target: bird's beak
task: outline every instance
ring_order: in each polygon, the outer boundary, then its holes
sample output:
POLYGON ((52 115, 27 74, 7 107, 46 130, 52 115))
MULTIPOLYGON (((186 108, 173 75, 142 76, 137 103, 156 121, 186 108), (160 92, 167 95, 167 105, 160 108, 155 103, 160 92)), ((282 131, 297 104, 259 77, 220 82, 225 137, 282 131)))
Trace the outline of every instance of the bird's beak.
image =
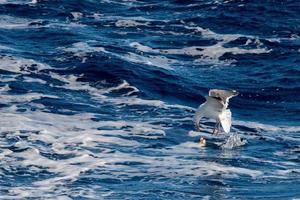
POLYGON ((234 91, 233 89, 234 95, 235 96, 239 95, 239 91, 238 93, 235 89, 234 91))

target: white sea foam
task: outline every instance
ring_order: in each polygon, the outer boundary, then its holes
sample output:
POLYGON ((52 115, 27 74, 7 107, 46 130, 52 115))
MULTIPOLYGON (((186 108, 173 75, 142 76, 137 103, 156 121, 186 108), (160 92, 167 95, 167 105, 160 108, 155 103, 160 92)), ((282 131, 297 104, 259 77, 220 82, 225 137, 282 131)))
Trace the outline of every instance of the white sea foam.
MULTIPOLYGON (((73 44, 72 43, 72 47, 65 48, 61 48, 62 50, 66 52, 70 52, 75 53, 76 56, 81 56, 79 55, 89 53, 96 52, 105 52, 105 49, 102 47, 93 47, 88 44, 89 43, 83 42, 78 42, 73 44)), ((93 42, 92 40, 91 42, 93 42)))
POLYGON ((154 66, 165 69, 169 70, 173 70, 173 69, 172 65, 179 62, 175 60, 167 58, 163 56, 151 56, 153 55, 148 56, 144 56, 129 52, 128 54, 124 56, 124 60, 125 59, 132 62, 145 64, 147 65, 154 66))
POLYGON ((16 78, 20 75, 15 74, 13 75, 2 75, 0 81, 0 82, 5 83, 9 82, 16 81, 16 78))
POLYGON ((98 20, 102 20, 101 19, 104 15, 98 12, 96 13, 91 14, 93 15, 87 15, 87 17, 91 17, 98 21, 98 20))
POLYGON ((0 0, 0 4, 17 4, 21 5, 26 4, 36 4, 37 2, 37 0, 0 0))
POLYGON ((151 162, 153 166, 148 171, 152 173, 162 174, 167 177, 171 178, 175 178, 177 176, 194 176, 199 177, 216 175, 221 174, 242 174, 250 176, 253 178, 263 175, 262 171, 238 167, 234 167, 228 166, 214 162, 198 160, 192 160, 182 159, 177 157, 167 156, 169 157, 161 158, 156 160, 152 160, 151 162))
MULTIPOLYGON (((216 159, 203 160, 202 158, 209 158, 207 148, 200 148, 196 142, 185 142, 164 148, 147 148, 151 151, 165 156, 151 156, 135 153, 134 151, 124 152, 118 151, 116 147, 120 147, 133 150, 144 148, 148 144, 136 141, 132 136, 149 140, 168 137, 166 131, 172 127, 157 122, 164 120, 175 120, 172 116, 168 119, 160 118, 148 118, 132 120, 125 119, 119 120, 92 120, 98 117, 95 113, 81 113, 70 115, 57 114, 49 112, 45 109, 32 111, 18 112, 15 106, 7 108, 1 108, 0 119, 0 144, 1 148, 0 155, 0 164, 4 166, 26 168, 30 173, 41 174, 45 171, 51 175, 35 180, 25 186, 11 187, 7 197, 18 196, 24 198, 34 197, 41 198, 51 197, 64 198, 61 194, 67 194, 69 198, 75 198, 82 195, 86 197, 95 198, 100 194, 96 191, 102 191, 102 188, 90 188, 84 191, 85 195, 77 193, 84 190, 80 188, 68 187, 69 184, 89 175, 85 173, 94 172, 93 178, 115 178, 119 180, 125 180, 136 176, 143 177, 153 173, 158 177, 177 179, 183 177, 206 177, 219 175, 226 176, 248 176, 255 179, 265 176, 265 172, 260 170, 242 167, 235 167, 221 163, 216 159), (8 137, 19 138, 13 146, 24 151, 14 152, 5 148, 8 137), (133 165, 121 164, 130 162, 143 163, 143 171, 133 165), (44 153, 49 153, 60 156, 65 156, 68 158, 53 158, 45 156, 44 153), (97 175, 98 170, 110 175, 97 175), (191 155, 198 159, 190 159, 191 155)), ((63 82, 65 89, 76 90, 84 90, 92 94, 99 93, 106 100, 112 102, 106 94, 128 87, 134 87, 125 81, 114 87, 97 89, 85 83, 78 81, 76 76, 62 76, 52 72, 50 76, 63 82)), ((290 171, 276 171, 270 175, 277 176, 290 173, 290 171)), ((186 109, 174 106, 169 109, 186 109)), ((32 95, 28 93, 26 99, 30 100, 32 95)), ((117 102, 126 97, 116 97, 117 102)), ((166 104, 162 102, 155 106, 161 106, 166 104)), ((142 102, 148 104, 150 102, 142 102)))
POLYGON ((40 71, 46 69, 50 69, 50 66, 46 64, 40 63, 31 59, 19 58, 18 58, 11 56, 1 56, 0 59, 0 69, 2 70, 16 73, 27 74, 40 71))
POLYGON ((72 90, 77 90, 86 91, 90 94, 92 98, 100 102, 107 103, 111 103, 115 105, 142 105, 151 106, 168 109, 171 108, 178 108, 192 111, 196 109, 188 106, 168 104, 164 102, 159 100, 143 99, 133 96, 129 96, 131 93, 140 91, 135 87, 130 85, 125 81, 116 87, 101 89, 96 88, 90 85, 86 82, 82 82, 78 81, 78 77, 72 75, 64 76, 56 74, 57 73, 50 72, 51 77, 55 79, 59 80, 65 83, 65 85, 59 86, 54 86, 72 90), (119 90, 121 89, 131 89, 131 91, 124 95, 117 97, 110 98, 104 94, 110 93, 115 90, 119 90))
POLYGON ((28 94, 18 95, 13 95, 1 94, 0 97, 0 102, 3 103, 17 103, 32 102, 30 101, 35 100, 40 99, 45 97, 50 98, 59 98, 56 96, 52 95, 48 95, 36 93, 26 93, 28 94))
POLYGON ((300 168, 293 168, 295 169, 280 170, 276 170, 275 173, 278 173, 276 174, 281 175, 285 177, 288 175, 294 175, 296 172, 296 174, 300 174, 300 168))
POLYGON ((114 87, 106 88, 107 89, 102 89, 101 93, 104 94, 109 93, 111 92, 120 90, 125 89, 130 89, 133 91, 131 91, 126 94, 122 95, 123 96, 128 96, 132 94, 132 93, 139 92, 139 89, 135 87, 130 85, 127 81, 123 80, 124 81, 120 84, 114 87))
POLYGON ((11 90, 9 86, 8 85, 7 83, 5 86, 0 88, 0 92, 2 92, 0 94, 4 92, 10 91, 11 90))
POLYGON ((19 18, 6 15, 0 15, 0 29, 22 29, 27 28, 29 27, 30 21, 26 19, 22 18, 19 18))
POLYGON ((89 43, 83 42, 79 42, 72 44, 72 47, 61 47, 57 49, 62 50, 66 52, 73 53, 73 55, 82 59, 82 63, 84 63, 86 60, 89 53, 98 52, 103 52, 107 53, 107 51, 102 47, 93 47, 88 44, 89 43))
POLYGON ((71 14, 74 20, 78 20, 82 18, 83 16, 84 15, 80 12, 71 12, 71 14))
POLYGON ((14 51, 18 51, 16 49, 2 45, 0 45, 0 50, 5 50, 14 51))
POLYGON ((209 64, 230 64, 234 62, 234 60, 219 60, 223 55, 227 53, 236 54, 257 54, 268 53, 271 51, 266 48, 263 48, 261 42, 256 38, 249 35, 250 39, 255 41, 256 46, 257 47, 253 49, 236 47, 225 47, 224 45, 241 37, 245 35, 233 34, 218 34, 210 30, 199 27, 195 27, 183 26, 187 29, 190 29, 195 31, 201 33, 203 38, 214 39, 218 41, 216 44, 209 46, 194 46, 186 47, 179 49, 155 49, 145 45, 135 42, 130 43, 130 46, 135 48, 139 50, 139 51, 160 54, 187 55, 195 57, 201 57, 194 60, 197 62, 209 64))
POLYGON ((218 42, 217 44, 210 46, 197 46, 187 47, 179 49, 155 49, 148 46, 143 45, 137 42, 134 42, 130 43, 130 46, 135 48, 139 50, 139 51, 160 54, 185 55, 202 57, 195 60, 198 62, 205 62, 218 64, 222 63, 223 64, 227 62, 229 64, 233 62, 231 61, 221 61, 220 59, 225 53, 240 54, 256 54, 269 53, 270 51, 265 48, 247 49, 243 49, 236 47, 224 47, 224 43, 225 44, 231 40, 226 40, 224 41, 218 42))
POLYGON ((256 130, 260 130, 270 132, 300 132, 300 126, 277 126, 266 124, 261 123, 257 122, 246 121, 234 120, 234 124, 237 125, 245 126, 251 128, 252 128, 256 130))
POLYGON ((35 83, 46 84, 47 82, 43 80, 38 78, 34 78, 26 76, 25 76, 23 81, 26 82, 35 83))
MULTIPOLYGON (((64 115, 36 110, 34 111, 18 112, 15 106, 7 108, 2 108, 0 115, 0 132, 19 139, 14 146, 25 151, 15 152, 4 149, 0 154, 1 159, 0 163, 7 167, 7 162, 13 163, 13 167, 25 167, 32 173, 43 173, 45 170, 52 175, 41 180, 34 180, 28 186, 20 187, 10 188, 10 195, 16 195, 24 198, 33 196, 38 197, 47 196, 60 195, 62 190, 73 198, 76 197, 76 191, 74 194, 71 189, 67 187, 67 184, 80 179, 83 174, 89 171, 101 169, 111 174, 112 177, 117 177, 130 178, 130 176, 144 176, 144 173, 154 173, 158 175, 171 178, 189 176, 207 176, 219 174, 242 174, 254 177, 260 176, 262 172, 255 170, 237 167, 231 167, 212 161, 190 160, 180 156, 184 153, 197 155, 198 149, 194 143, 188 143, 180 144, 168 149, 151 149, 171 156, 165 157, 157 157, 121 152, 115 150, 115 146, 122 146, 128 148, 142 148, 144 144, 129 138, 133 136, 148 139, 153 139, 166 137, 166 130, 170 128, 160 124, 157 119, 153 118, 148 121, 113 120, 101 121, 96 121, 92 119, 97 117, 92 113, 83 113, 72 115, 64 115), (116 164, 125 162, 137 162, 145 164, 145 172, 143 173, 131 166, 116 164), (55 159, 44 156, 42 153, 51 151, 58 155, 67 155, 69 158, 59 159, 55 159), (48 145, 32 145, 41 142, 48 145)), ((77 81, 77 77, 73 76, 67 77, 52 73, 52 78, 56 78, 65 83, 64 87, 74 90, 80 89, 84 89, 92 93, 97 92, 104 96, 108 93, 126 87, 132 87, 126 81, 117 86, 110 88, 106 91, 89 86, 77 81)), ((95 189, 88 190, 86 195, 95 198, 95 189)), ((27 101, 32 100, 32 94, 26 94, 23 98, 27 101)), ((1 137, 0 142, 5 143, 5 137, 1 137)), ((15 101, 8 98, 4 97, 10 101, 15 101)), ((161 106, 162 102, 155 106, 161 106)), ((40 98, 38 94, 34 97, 40 98)), ((148 104, 150 102, 142 102, 148 104)))
MULTIPOLYGON (((157 21, 162 22, 166 22, 166 23, 170 20, 156 19, 149 18, 149 16, 145 17, 141 16, 129 16, 111 15, 107 15, 99 13, 95 13, 91 15, 86 15, 89 17, 93 17, 95 20, 100 21, 114 21, 114 23, 115 27, 117 23, 120 23, 122 26, 127 24, 128 22, 129 24, 129 25, 137 23, 143 25, 147 26, 148 25, 152 22, 154 21, 157 22, 157 21)), ((111 25, 107 25, 105 26, 109 26, 111 25)))
POLYGON ((128 6, 130 7, 136 5, 140 5, 138 4, 142 3, 136 0, 120 0, 122 1, 118 0, 103 0, 102 2, 113 4, 118 4, 128 7, 128 6))
MULTIPOLYGON (((143 158, 134 157, 130 160, 130 155, 119 153, 103 152, 99 154, 92 152, 84 148, 97 148, 99 144, 103 144, 107 143, 111 147, 115 145, 127 146, 136 148, 142 144, 135 141, 119 138, 118 135, 123 136, 133 134, 151 138, 150 133, 164 134, 163 127, 156 125, 151 125, 150 123, 123 121, 102 121, 96 122, 92 120, 93 114, 82 114, 67 116, 37 111, 30 111, 23 113, 19 113, 11 109, 2 112, 0 121, 1 133, 5 132, 9 132, 15 136, 22 135, 22 131, 27 131, 31 132, 30 136, 26 139, 18 142, 14 145, 20 149, 29 147, 28 150, 17 153, 13 153, 8 150, 4 150, 0 155, 4 158, 1 162, 5 163, 7 159, 14 160, 14 165, 27 167, 32 171, 36 173, 44 170, 57 175, 54 177, 31 183, 40 189, 37 190, 47 193, 60 188, 62 183, 77 180, 81 173, 100 167, 111 166, 117 162, 136 160, 142 162, 143 158), (33 147, 30 144, 38 141, 42 141, 52 146, 52 150, 58 154, 68 154, 72 155, 70 159, 54 160, 41 155, 40 151, 46 151, 48 150, 41 146, 39 148, 33 147), (117 129, 115 130, 98 130, 99 127, 109 127, 117 129), (124 126, 131 127, 128 131, 117 130, 124 126)), ((22 194, 26 196, 37 195, 33 190, 26 187, 18 187, 11 190, 12 194, 22 194)))
POLYGON ((117 20, 115 24, 118 27, 132 27, 145 26, 149 25, 149 22, 140 22, 133 20, 117 20))
MULTIPOLYGON (((94 173, 92 177, 101 180, 107 178, 114 178, 121 181, 137 177, 144 177, 150 174, 155 174, 154 180, 161 177, 173 179, 218 176, 248 176, 254 179, 258 179, 267 175, 280 176, 291 173, 290 169, 297 169, 294 165, 279 163, 278 165, 288 167, 285 171, 266 172, 258 169, 242 167, 234 167, 223 163, 218 159, 209 156, 207 148, 200 148, 196 142, 184 142, 160 148, 151 147, 147 142, 140 142, 136 137, 143 141, 168 138, 168 132, 172 130, 174 122, 187 123, 192 120, 190 114, 178 117, 171 111, 193 111, 194 109, 186 106, 176 105, 171 105, 159 100, 143 99, 132 95, 134 91, 138 96, 139 89, 131 85, 125 80, 119 84, 112 87, 100 87, 105 82, 100 82, 94 86, 86 82, 79 81, 80 75, 61 75, 56 72, 48 72, 49 77, 62 83, 58 85, 49 85, 54 88, 63 88, 70 92, 79 91, 86 92, 100 105, 113 105, 117 114, 120 106, 143 105, 143 109, 147 106, 151 106, 162 112, 164 108, 168 113, 160 112, 161 116, 154 117, 145 112, 142 118, 127 118, 122 115, 116 119, 111 119, 111 114, 103 114, 108 120, 99 119, 99 113, 82 112, 70 115, 66 115, 50 112, 43 105, 35 110, 18 111, 16 103, 28 102, 45 97, 52 98, 59 98, 58 96, 46 95, 35 93, 30 93, 18 96, 9 94, 9 87, 5 86, 0 96, 4 102, 15 104, 13 106, 1 108, 0 117, 0 166, 6 166, 7 171, 17 168, 26 168, 28 173, 43 174, 39 179, 33 179, 25 186, 9 187, 9 194, 6 199, 13 199, 12 196, 17 196, 21 199, 33 197, 40 198, 75 198, 81 196, 94 199, 98 197, 103 188, 84 188, 69 187, 73 182, 88 177, 90 172, 94 173), (130 91, 128 93, 112 97, 108 94, 125 89, 130 91), (146 149, 159 156, 136 153, 136 150, 146 149), (125 164, 134 162, 143 164, 143 170, 133 165, 125 164), (13 138, 17 141, 12 144, 7 143, 9 138, 13 138), (9 150, 7 147, 12 145, 20 151, 9 150), (97 175, 98 171, 102 171, 104 175, 97 175), (46 156, 51 153, 54 157, 46 156)), ((244 126, 253 125, 246 122, 237 121, 237 124, 244 126)), ((12 71, 23 74, 23 70, 17 67, 12 71)), ((35 81, 28 76, 25 80, 35 81)), ((268 164, 276 165, 272 162, 264 162, 268 164)), ((129 112, 139 112, 134 109, 129 112)), ((31 72, 29 68, 25 72, 31 72)), ((262 129, 266 125, 261 124, 262 129)))
MULTIPOLYGON (((107 51, 102 47, 94 47, 89 45, 88 43, 95 43, 95 41, 89 41, 85 42, 79 42, 72 44, 72 47, 59 47, 58 49, 66 52, 73 53, 73 55, 81 59, 82 59, 82 63, 86 62, 86 61, 91 53, 97 52, 101 52, 111 56, 117 57, 122 59, 125 60, 136 63, 140 63, 148 65, 166 69, 169 70, 173 70, 172 65, 175 63, 179 64, 177 60, 167 58, 163 56, 144 56, 129 52, 128 53, 123 55, 107 51)), ((59 59, 61 58, 56 58, 59 59)))
POLYGON ((0 29, 31 29, 45 27, 45 28, 52 27, 50 28, 65 29, 78 28, 85 27, 86 25, 78 23, 72 22, 64 23, 66 22, 50 21, 46 21, 50 23, 43 24, 44 20, 42 19, 35 19, 23 18, 6 15, 0 15, 0 29))

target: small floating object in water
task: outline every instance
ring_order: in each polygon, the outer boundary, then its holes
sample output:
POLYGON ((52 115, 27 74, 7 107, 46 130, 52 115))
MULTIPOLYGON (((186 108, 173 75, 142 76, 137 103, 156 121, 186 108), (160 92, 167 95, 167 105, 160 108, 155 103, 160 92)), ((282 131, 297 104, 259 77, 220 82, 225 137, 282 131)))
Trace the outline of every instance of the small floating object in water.
POLYGON ((206 139, 202 137, 201 136, 199 143, 200 146, 202 147, 206 146, 206 139))

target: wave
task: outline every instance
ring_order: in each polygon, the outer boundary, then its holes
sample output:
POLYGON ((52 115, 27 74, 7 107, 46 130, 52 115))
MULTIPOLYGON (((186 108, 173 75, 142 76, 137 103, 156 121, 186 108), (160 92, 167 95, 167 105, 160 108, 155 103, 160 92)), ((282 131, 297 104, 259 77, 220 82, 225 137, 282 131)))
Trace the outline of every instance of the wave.
POLYGON ((218 199, 274 197, 285 199, 297 197, 299 177, 299 124, 298 93, 299 33, 297 26, 298 13, 293 1, 275 6, 269 2, 258 4, 252 2, 230 1, 210 1, 202 2, 174 1, 170 2, 114 0, 96 1, 22 1, 0 0, 0 113, 0 199, 44 198, 49 199, 122 199, 126 198, 173 199, 218 199), (201 133, 194 131, 192 120, 196 107, 203 102, 208 90, 213 88, 236 89, 241 95, 230 100, 230 108, 233 114, 231 133, 211 136, 214 120, 203 120, 201 133), (207 138, 206 146, 202 147, 198 144, 201 136, 207 138), (282 188, 280 194, 275 192, 273 188, 282 188))

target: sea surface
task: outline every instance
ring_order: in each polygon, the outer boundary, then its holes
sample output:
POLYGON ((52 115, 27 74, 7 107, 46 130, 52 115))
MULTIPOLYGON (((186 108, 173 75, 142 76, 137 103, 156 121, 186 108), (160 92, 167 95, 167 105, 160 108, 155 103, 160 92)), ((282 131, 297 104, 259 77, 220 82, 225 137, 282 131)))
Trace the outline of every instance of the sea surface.
POLYGON ((0 0, 0 199, 56 199, 60 200, 111 199, 187 199, 219 200, 230 199, 300 199, 300 0, 270 0, 260 1, 238 0, 110 0, 0 0), (209 137, 215 123, 211 120, 203 120, 201 133, 195 131, 192 120, 196 108, 205 101, 204 97, 211 88, 232 89, 239 91, 240 95, 231 99, 230 103, 233 125, 229 134, 220 133, 219 137, 209 137), (203 148, 197 143, 202 134, 208 135, 207 145, 203 148))

